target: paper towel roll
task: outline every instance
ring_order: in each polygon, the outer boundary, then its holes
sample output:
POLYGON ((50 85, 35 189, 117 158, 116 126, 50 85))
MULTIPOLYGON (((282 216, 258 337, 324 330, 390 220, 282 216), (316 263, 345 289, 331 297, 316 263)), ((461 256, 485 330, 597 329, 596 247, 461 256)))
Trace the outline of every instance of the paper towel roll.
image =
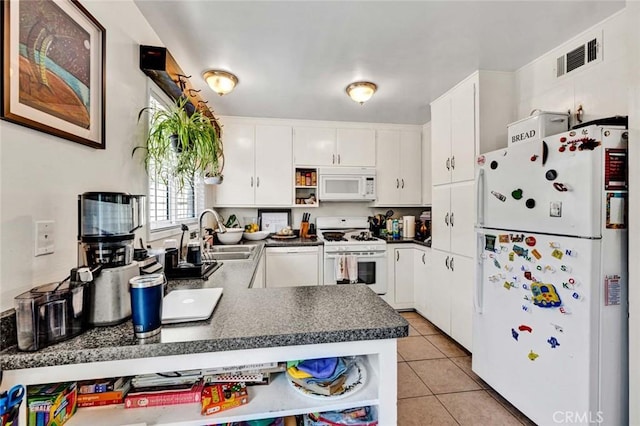
POLYGON ((403 237, 406 238, 414 238, 415 236, 415 217, 413 216, 403 216, 403 237))

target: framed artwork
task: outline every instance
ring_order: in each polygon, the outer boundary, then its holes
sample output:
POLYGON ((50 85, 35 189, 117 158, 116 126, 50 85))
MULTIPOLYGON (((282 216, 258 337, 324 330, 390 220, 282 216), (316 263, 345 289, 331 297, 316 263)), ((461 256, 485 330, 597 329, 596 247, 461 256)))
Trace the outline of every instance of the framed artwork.
POLYGON ((291 209, 258 209, 258 215, 260 222, 261 230, 270 232, 271 233, 276 233, 281 229, 291 225, 291 209))
POLYGON ((5 120, 99 149, 105 149, 105 30, 93 16, 76 0, 4 0, 2 6, 3 37, 2 44, 2 101, 0 117, 5 120))

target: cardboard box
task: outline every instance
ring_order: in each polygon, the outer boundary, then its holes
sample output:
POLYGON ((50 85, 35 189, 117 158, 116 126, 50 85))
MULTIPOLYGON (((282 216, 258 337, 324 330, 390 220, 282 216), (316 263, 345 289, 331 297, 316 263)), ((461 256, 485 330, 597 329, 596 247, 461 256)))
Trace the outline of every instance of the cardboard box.
POLYGON ((201 414, 206 415, 215 414, 226 410, 244 405, 248 403, 249 399, 245 383, 218 383, 206 385, 202 393, 202 409, 201 414))
POLYGON ((59 383, 29 386, 27 390, 27 401, 28 425, 39 426, 45 426, 54 425, 59 426, 63 424, 75 414, 77 406, 77 386, 76 382, 66 382, 64 383, 59 383))
POLYGON ((508 146, 523 142, 538 140, 547 136, 564 132, 568 130, 568 113, 561 113, 541 111, 518 121, 508 124, 508 146))

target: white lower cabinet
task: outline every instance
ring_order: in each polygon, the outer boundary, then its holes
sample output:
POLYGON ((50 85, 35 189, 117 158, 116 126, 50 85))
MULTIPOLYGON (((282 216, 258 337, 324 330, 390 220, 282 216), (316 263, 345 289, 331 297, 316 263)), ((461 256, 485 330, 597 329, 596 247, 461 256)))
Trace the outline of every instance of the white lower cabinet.
POLYGON ((413 251, 414 259, 413 258, 414 274, 414 309, 423 316, 428 317, 428 300, 431 296, 428 291, 429 281, 432 281, 431 258, 431 249, 427 247, 415 247, 413 251))
POLYGON ((290 247, 270 247, 266 248, 265 271, 265 287, 269 288, 280 287, 288 287, 318 285, 323 282, 322 269, 322 254, 320 246, 292 246, 290 247))
POLYGON ((407 309, 413 307, 414 300, 414 248, 411 246, 406 248, 394 248, 394 290, 394 298, 397 308, 401 309, 406 305, 407 309))
POLYGON ((428 297, 426 305, 427 319, 467 349, 471 350, 472 338, 473 288, 474 266, 472 258, 453 254, 441 250, 433 249, 432 254, 431 278, 427 283, 426 290, 428 297))

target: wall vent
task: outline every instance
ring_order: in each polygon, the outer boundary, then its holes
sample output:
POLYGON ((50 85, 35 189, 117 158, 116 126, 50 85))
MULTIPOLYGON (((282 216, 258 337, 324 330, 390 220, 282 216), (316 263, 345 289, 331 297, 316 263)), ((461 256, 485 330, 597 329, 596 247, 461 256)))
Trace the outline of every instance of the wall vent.
POLYGON ((561 77, 586 65, 599 62, 602 60, 602 52, 601 35, 596 36, 594 37, 592 33, 586 41, 580 44, 576 48, 575 43, 572 49, 558 57, 556 61, 556 68, 555 73, 557 78, 561 77))

